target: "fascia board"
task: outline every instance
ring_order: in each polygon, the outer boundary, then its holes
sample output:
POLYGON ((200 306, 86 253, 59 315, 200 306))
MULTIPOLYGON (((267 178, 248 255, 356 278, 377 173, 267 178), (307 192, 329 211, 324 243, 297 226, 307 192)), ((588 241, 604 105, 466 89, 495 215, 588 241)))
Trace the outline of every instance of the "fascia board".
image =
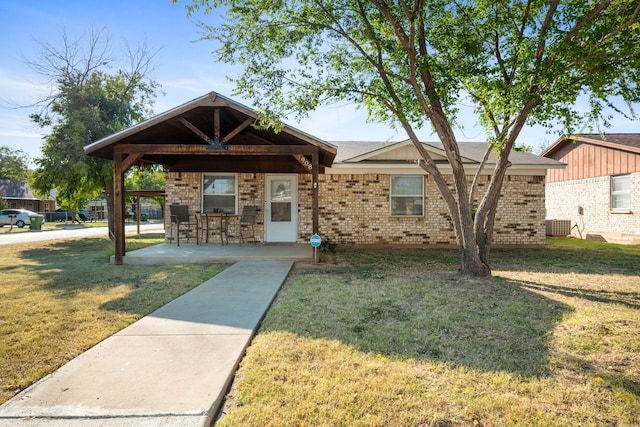
MULTIPOLYGON (((333 166, 325 169, 325 174, 427 174, 424 170, 415 164, 384 165, 384 168, 380 165, 364 164, 341 163, 332 165, 333 166)), ((555 169, 564 167, 545 167, 533 165, 520 165, 513 166, 508 169, 507 175, 522 175, 545 176, 547 169, 551 168, 555 169)), ((451 165, 438 165, 439 170, 444 174, 448 175, 452 173, 451 165)), ((465 169, 466 175, 472 175, 476 173, 477 169, 476 165, 465 165, 465 169)), ((491 167, 485 167, 482 175, 491 175, 493 172, 493 165, 488 165, 491 167)))

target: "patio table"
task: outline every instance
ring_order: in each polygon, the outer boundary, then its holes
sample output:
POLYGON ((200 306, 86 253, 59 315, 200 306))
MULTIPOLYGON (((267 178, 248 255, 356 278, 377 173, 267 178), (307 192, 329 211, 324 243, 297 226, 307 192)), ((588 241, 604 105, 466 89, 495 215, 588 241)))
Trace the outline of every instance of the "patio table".
POLYGON ((228 232, 229 220, 236 216, 222 212, 215 212, 211 213, 199 213, 202 232, 206 234, 204 240, 207 244, 210 233, 215 233, 220 235, 221 243, 223 245, 228 244, 228 232))

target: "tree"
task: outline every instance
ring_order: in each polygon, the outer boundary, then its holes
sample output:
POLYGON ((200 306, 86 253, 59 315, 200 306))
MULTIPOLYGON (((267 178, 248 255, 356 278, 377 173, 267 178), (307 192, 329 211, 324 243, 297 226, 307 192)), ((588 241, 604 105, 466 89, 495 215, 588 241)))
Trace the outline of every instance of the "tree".
MULTIPOLYGON (((126 190, 164 190, 166 185, 164 169, 158 165, 150 165, 143 168, 135 167, 131 169, 125 178, 125 186, 126 190)), ((156 202, 164 210, 164 197, 150 197, 150 199, 156 202)))
MULTIPOLYGON (((629 107, 639 101, 640 39, 640 2, 625 0, 517 0, 506 2, 491 0, 463 1, 427 0, 268 0, 248 2, 241 0, 194 0, 186 7, 189 15, 200 9, 209 14, 218 6, 227 16, 219 26, 200 22, 203 38, 218 41, 217 60, 243 66, 245 72, 235 79, 237 93, 252 99, 263 116, 263 122, 278 129, 280 117, 292 112, 301 118, 319 105, 344 100, 366 107, 371 119, 403 128, 422 158, 419 164, 434 180, 447 205, 454 225, 460 256, 460 274, 479 277, 490 275, 489 252, 499 195, 510 162, 508 158, 524 125, 563 123, 568 133, 586 125, 607 126, 606 106, 624 114, 624 110, 613 102, 626 102, 629 107), (476 195, 478 176, 488 174, 481 166, 472 180, 467 178, 454 132, 461 100, 473 105, 479 122, 486 130, 488 145, 485 160, 493 152, 499 156, 484 195, 476 195), (453 181, 451 187, 417 137, 416 131, 428 123, 442 143, 452 169, 453 181), (590 110, 582 113, 575 103, 579 98, 588 100, 590 110), (478 209, 472 217, 475 202, 478 209)), ((625 114, 636 117, 632 107, 625 114)))
MULTIPOLYGON (((38 62, 31 61, 28 65, 50 80, 53 87, 51 94, 40 101, 43 111, 31 115, 32 121, 44 128, 51 128, 51 133, 45 137, 41 156, 35 162, 37 166, 33 178, 34 189, 40 193, 47 193, 53 188, 57 188, 57 201, 60 206, 76 210, 84 208, 89 201, 104 192, 107 196, 107 209, 114 213, 113 167, 110 161, 84 155, 82 147, 130 126, 150 115, 157 84, 148 79, 153 54, 146 45, 141 45, 133 52, 127 45, 128 63, 114 72, 108 72, 115 62, 111 55, 109 40, 102 31, 93 30, 86 40, 79 39, 72 42, 63 31, 61 48, 45 42, 40 42, 41 52, 38 62)), ((109 215, 109 232, 113 236, 114 218, 109 215)))
POLYGON ((0 179, 5 179, 25 182, 28 181, 29 175, 29 156, 21 150, 14 150, 7 146, 0 146, 0 179))
MULTIPOLYGON (((14 150, 7 146, 0 146, 0 179, 5 179, 26 182, 29 180, 30 172, 28 168, 29 160, 28 155, 21 150, 14 150)), ((8 208, 8 204, 5 198, 5 194, 0 193, 0 209, 8 208)))

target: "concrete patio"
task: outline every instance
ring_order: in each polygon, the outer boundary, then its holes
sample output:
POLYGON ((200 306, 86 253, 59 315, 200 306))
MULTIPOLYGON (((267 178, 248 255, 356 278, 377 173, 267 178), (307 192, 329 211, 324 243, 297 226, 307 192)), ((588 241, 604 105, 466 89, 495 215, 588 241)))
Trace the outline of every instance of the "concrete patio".
MULTIPOLYGON (((164 243, 137 250, 127 252, 123 258, 123 265, 161 265, 202 263, 206 264, 221 263, 234 263, 240 261, 290 261, 297 262, 302 261, 313 262, 313 248, 308 244, 297 243, 287 244, 257 244, 247 243, 242 245, 236 244, 223 245, 210 243, 198 245, 194 243, 183 243, 179 246, 175 244, 164 243)), ((110 261, 114 263, 114 256, 110 261)))

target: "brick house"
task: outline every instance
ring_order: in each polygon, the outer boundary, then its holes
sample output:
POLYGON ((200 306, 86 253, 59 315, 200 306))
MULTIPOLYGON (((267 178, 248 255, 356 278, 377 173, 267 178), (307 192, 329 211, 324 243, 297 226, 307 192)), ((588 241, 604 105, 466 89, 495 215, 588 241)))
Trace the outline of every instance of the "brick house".
POLYGON ((570 227, 570 232, 573 236, 615 242, 640 244, 640 134, 583 134, 560 139, 541 154, 542 156, 568 164, 565 169, 549 169, 546 179, 546 200, 547 220, 564 220, 570 227))
POLYGON ((35 212, 39 212, 52 211, 56 209, 55 198, 51 193, 48 197, 42 199, 35 195, 30 188, 25 182, 5 179, 0 179, 0 197, 4 198, 8 204, 9 207, 15 209, 26 209, 35 212))
MULTIPOLYGON (((322 237, 339 244, 456 244, 455 234, 446 206, 433 181, 416 164, 419 155, 409 141, 394 143, 372 142, 332 142, 337 148, 336 160, 318 177, 319 197, 319 232, 322 237)), ((169 172, 167 176, 166 194, 167 204, 176 203, 186 204, 199 212, 207 203, 207 183, 220 179, 235 187, 230 213, 237 213, 243 203, 259 204, 256 231, 259 241, 272 242, 306 242, 312 234, 311 206, 312 180, 310 174, 287 174, 283 175, 228 173, 183 173, 169 172), (270 189, 282 183, 293 190, 292 225, 297 228, 285 236, 270 232, 269 209, 270 189)), ((494 244, 541 245, 545 243, 545 175, 548 167, 559 167, 558 163, 527 153, 513 153, 511 157, 513 165, 505 180, 495 225, 494 244)), ((460 143, 461 152, 466 161, 465 168, 470 173, 474 173, 486 149, 486 143, 460 143)), ((449 170, 444 153, 437 143, 424 143, 428 151, 441 163, 444 170, 449 170)), ((490 177, 484 176, 479 186, 480 193, 490 177)), ((485 167, 490 171, 494 166, 490 164, 485 167)))
MULTIPOLYGON (((416 164, 417 152, 409 141, 393 143, 371 142, 350 142, 328 143, 286 125, 277 133, 254 125, 258 118, 254 111, 220 95, 211 93, 123 131, 85 147, 87 154, 114 160, 115 178, 119 181, 125 170, 135 164, 154 163, 164 165, 166 172, 166 205, 176 204, 187 205, 192 216, 199 212, 223 212, 237 216, 245 205, 258 206, 255 231, 258 240, 265 243, 306 242, 315 233, 338 244, 456 244, 454 230, 445 205, 432 179, 416 164)), ((544 184, 547 169, 565 166, 558 162, 527 153, 513 152, 509 159, 512 163, 503 185, 494 234, 495 244, 542 245, 545 240, 544 184)), ((474 175, 486 149, 486 143, 460 143, 467 173, 474 175)), ((436 143, 424 144, 446 174, 450 169, 442 148, 436 143)), ((485 167, 488 176, 494 167, 491 158, 485 167)), ((485 175, 477 192, 482 192, 489 178, 485 175)), ((116 181, 116 199, 122 185, 116 181)), ((116 243, 116 263, 118 263, 118 243, 116 243)), ((166 218, 167 231, 172 228, 166 218)))

